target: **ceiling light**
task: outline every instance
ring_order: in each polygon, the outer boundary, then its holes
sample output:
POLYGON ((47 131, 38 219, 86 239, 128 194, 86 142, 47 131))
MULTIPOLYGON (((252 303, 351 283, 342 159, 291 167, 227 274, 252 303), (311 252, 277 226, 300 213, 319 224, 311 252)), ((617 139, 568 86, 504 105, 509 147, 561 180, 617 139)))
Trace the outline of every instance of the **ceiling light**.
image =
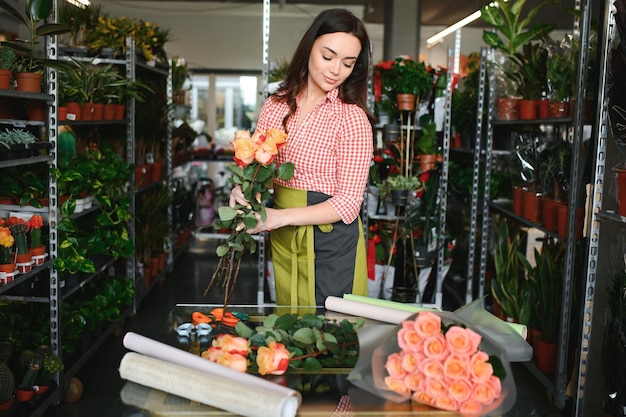
POLYGON ((481 16, 481 11, 479 10, 462 19, 456 23, 446 28, 427 39, 426 43, 429 45, 434 44, 442 39, 446 36, 476 20, 481 16))
POLYGON ((77 7, 84 9, 90 6, 91 1, 89 0, 67 0, 67 2, 77 7))

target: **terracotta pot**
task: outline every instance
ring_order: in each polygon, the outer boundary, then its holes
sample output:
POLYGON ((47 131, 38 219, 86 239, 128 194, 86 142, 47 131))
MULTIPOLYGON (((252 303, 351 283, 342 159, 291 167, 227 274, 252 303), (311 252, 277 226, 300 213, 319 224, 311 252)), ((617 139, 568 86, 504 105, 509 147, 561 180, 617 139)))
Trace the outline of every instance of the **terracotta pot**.
POLYGON ((528 220, 537 223, 541 221, 541 210, 542 206, 541 202, 542 194, 538 192, 527 190, 523 191, 523 217, 528 220))
POLYGON ((49 390, 50 386, 51 385, 39 385, 37 390, 36 391, 36 395, 40 395, 43 394, 49 390))
POLYGON ((437 166, 438 156, 435 154, 423 154, 419 156, 420 164, 420 171, 423 172, 434 170, 435 170, 437 166))
POLYGON ((57 109, 57 113, 58 121, 63 121, 67 120, 67 116, 68 110, 67 106, 59 106, 57 109))
POLYGON ((570 105, 569 101, 549 101, 549 118, 560 118, 569 117, 570 113, 570 105))
POLYGON ((621 216, 626 216, 626 169, 613 168, 613 172, 615 173, 617 198, 617 213, 621 216))
POLYGON ((14 263, 10 263, 8 264, 0 264, 0 272, 8 273, 16 271, 16 264, 14 263))
POLYGON ((416 96, 413 94, 397 94, 396 98, 397 102, 397 109, 400 111, 414 111, 416 107, 416 96))
POLYGON ((103 120, 104 116, 104 104, 102 103, 94 103, 93 106, 93 115, 92 119, 95 120, 103 120))
POLYGON ((549 101, 545 99, 543 99, 538 101, 538 114, 539 118, 546 119, 544 118, 549 118, 550 114, 549 107, 549 101))
MULTIPOLYGON (((568 208, 567 204, 562 204, 557 206, 557 232, 563 239, 567 238, 568 224, 568 208)), ((575 229, 576 235, 576 239, 581 239, 582 237, 583 222, 584 210, 580 207, 577 212, 575 229)))
POLYGON ((32 254, 28 253, 24 254, 17 254, 16 259, 16 265, 18 269, 19 273, 24 273, 29 272, 32 268, 32 254))
POLYGON ((123 104, 116 104, 115 111, 115 115, 114 119, 117 120, 123 120, 125 117, 125 110, 126 106, 123 104))
POLYGON ((505 97, 501 97, 496 100, 497 112, 496 118, 500 120, 518 120, 518 115, 519 99, 505 97))
POLYGON ((11 86, 11 80, 12 72, 9 70, 0 70, 0 89, 9 89, 11 86))
POLYGON ((46 253, 46 247, 45 245, 41 245, 33 248, 29 248, 29 253, 33 256, 38 256, 42 255, 46 253))
POLYGON ((538 118, 538 104, 536 100, 520 100, 519 105, 519 120, 533 120, 538 118))
POLYGON ((16 83, 16 91, 39 93, 41 92, 41 82, 44 74, 36 73, 13 73, 16 83))
POLYGON ((45 102, 39 101, 29 101, 25 105, 28 118, 31 121, 45 121, 47 112, 47 106, 45 102))
POLYGON ((163 177, 163 161, 156 161, 153 165, 152 163, 151 178, 152 182, 156 182, 160 181, 163 177))
POLYGON ((14 399, 12 398, 6 402, 0 403, 0 411, 6 411, 12 408, 12 407, 14 403, 14 399))
POLYGON ((35 390, 31 389, 17 389, 15 390, 16 398, 17 398, 19 402, 25 402, 29 401, 33 398, 35 394, 35 390))
POLYGON ((103 119, 106 120, 113 120, 115 119, 116 105, 111 103, 108 103, 104 105, 103 115, 103 119))
POLYGON ((563 204, 562 202, 549 198, 543 197, 543 203, 542 212, 543 226, 545 229, 553 232, 557 232, 557 225, 558 227, 557 218, 557 207, 563 204))
POLYGON ((554 373, 556 369, 558 345, 555 343, 549 343, 544 341, 540 338, 536 339, 538 340, 533 340, 533 348, 535 359, 537 366, 542 372, 550 374, 554 373))
POLYGON ((94 120, 94 112, 95 110, 94 103, 84 103, 81 107, 81 120, 94 120))
POLYGON ((11 205, 15 204, 15 199, 7 197, 0 197, 0 205, 11 205))
POLYGON ((76 121, 81 119, 81 106, 79 103, 75 102, 68 102, 66 103, 67 111, 67 119, 69 120, 76 121))
POLYGON ((516 215, 521 217, 523 214, 523 195, 524 189, 521 187, 517 186, 513 188, 513 211, 516 215))

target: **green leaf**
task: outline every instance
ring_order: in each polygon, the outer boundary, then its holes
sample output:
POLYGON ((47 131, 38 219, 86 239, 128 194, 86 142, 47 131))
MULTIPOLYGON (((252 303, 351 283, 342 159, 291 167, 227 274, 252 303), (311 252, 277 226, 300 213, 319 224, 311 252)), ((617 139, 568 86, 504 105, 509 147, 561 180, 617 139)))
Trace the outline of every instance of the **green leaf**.
POLYGON ((301 328, 294 333, 293 338, 293 340, 306 345, 311 344, 315 341, 315 336, 314 338, 313 330, 310 328, 301 328))
POLYGON ((306 358, 302 366, 305 371, 310 372, 316 372, 320 371, 323 367, 321 363, 318 359, 311 357, 307 357, 309 358, 306 358))
POLYGON ((46 19, 50 16, 52 9, 52 0, 28 0, 26 8, 27 15, 31 17, 35 22, 46 19))
POLYGON ((297 321, 297 315, 295 314, 288 314, 278 317, 278 318, 275 322, 275 327, 276 327, 283 330, 287 330, 293 327, 294 325, 297 321))
POLYGON ((294 174, 294 166, 291 162, 287 162, 285 163, 284 163, 279 167, 277 171, 277 175, 281 180, 286 181, 292 178, 294 174))
POLYGON ((229 247, 229 246, 225 244, 222 244, 218 246, 216 250, 216 253, 218 257, 222 257, 228 253, 229 247))
POLYGON ((219 207, 218 212, 220 220, 225 221, 233 220, 237 215, 237 210, 234 209, 228 206, 223 206, 219 207))
POLYGON ((11 4, 4 0, 0 0, 0 7, 12 15, 24 24, 24 25, 29 26, 29 24, 26 20, 11 4))
POLYGON ((235 330, 238 336, 248 339, 254 334, 254 332, 251 328, 241 321, 240 321, 235 325, 235 330))

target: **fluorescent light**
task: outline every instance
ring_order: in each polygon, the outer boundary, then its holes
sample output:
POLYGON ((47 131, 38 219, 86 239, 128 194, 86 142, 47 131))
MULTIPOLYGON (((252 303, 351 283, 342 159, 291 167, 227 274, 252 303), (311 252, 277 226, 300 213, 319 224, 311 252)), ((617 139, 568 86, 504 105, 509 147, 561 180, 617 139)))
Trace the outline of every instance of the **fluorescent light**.
POLYGON ((67 2, 75 6, 83 9, 89 6, 90 6, 91 1, 89 0, 67 0, 67 2))
POLYGON ((476 20, 481 16, 481 11, 479 10, 462 19, 456 23, 446 28, 427 39, 426 44, 430 45, 434 44, 442 39, 446 36, 476 20))

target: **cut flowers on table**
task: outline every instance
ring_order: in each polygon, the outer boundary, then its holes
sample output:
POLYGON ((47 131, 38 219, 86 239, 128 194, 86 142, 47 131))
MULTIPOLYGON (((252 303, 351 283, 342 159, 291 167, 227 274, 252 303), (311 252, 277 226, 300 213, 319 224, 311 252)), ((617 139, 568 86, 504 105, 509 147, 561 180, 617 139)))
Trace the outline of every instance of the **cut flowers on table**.
POLYGON ((250 131, 237 131, 232 143, 234 150, 234 158, 235 164, 229 166, 232 175, 229 180, 232 185, 239 185, 249 205, 245 206, 239 204, 234 207, 223 206, 218 209, 219 218, 216 222, 216 229, 229 228, 230 234, 225 242, 219 245, 216 251, 219 259, 217 268, 205 290, 204 295, 215 285, 219 285, 224 293, 224 309, 228 303, 236 282, 243 253, 247 246, 253 254, 256 250, 256 243, 253 236, 246 231, 257 224, 256 212, 260 215, 262 222, 267 218, 263 202, 268 199, 274 178, 279 178, 286 181, 292 177, 294 172, 293 164, 288 162, 277 166, 273 161, 280 148, 286 144, 287 133, 272 128, 267 132, 257 129, 251 137, 250 131))
POLYGON ((358 360, 359 345, 356 329, 364 324, 364 319, 359 319, 355 324, 344 319, 340 322, 312 314, 304 314, 300 317, 296 314, 275 315, 271 314, 265 318, 262 324, 253 329, 243 322, 239 322, 235 328, 236 335, 230 334, 220 334, 214 338, 210 347, 200 355, 204 358, 243 372, 257 373, 261 375, 281 375, 290 371, 317 372, 324 368, 352 368, 358 360))

